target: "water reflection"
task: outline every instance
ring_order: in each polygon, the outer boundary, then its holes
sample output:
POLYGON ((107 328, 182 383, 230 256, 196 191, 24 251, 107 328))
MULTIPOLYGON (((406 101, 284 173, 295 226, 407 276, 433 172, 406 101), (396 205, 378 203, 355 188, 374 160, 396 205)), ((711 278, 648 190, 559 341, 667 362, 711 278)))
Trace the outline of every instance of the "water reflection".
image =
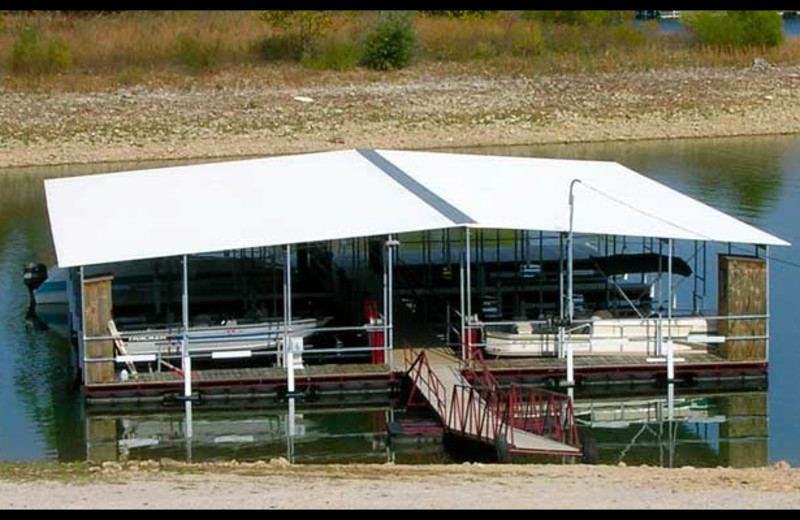
MULTIPOLYGON (((292 463, 433 463, 475 459, 484 456, 444 442, 441 438, 389 438, 387 425, 394 420, 406 420, 407 411, 393 407, 308 408, 292 399, 279 407, 249 406, 237 409, 209 407, 188 402, 171 410, 128 409, 89 410, 86 419, 86 459, 92 461, 124 461, 166 458, 190 462, 233 459, 243 461, 283 458, 292 463)), ((699 467, 755 467, 768 465, 767 393, 762 391, 741 391, 720 394, 682 395, 680 390, 670 385, 657 394, 613 397, 577 397, 575 404, 582 440, 592 439, 596 447, 598 463, 676 467, 688 465, 699 467)), ((414 411, 415 421, 421 412, 414 411)))
POLYGON ((648 465, 675 467, 688 465, 700 467, 756 467, 768 464, 768 424, 766 392, 744 392, 682 396, 680 390, 670 385, 661 396, 643 397, 580 399, 576 401, 576 414, 583 425, 580 434, 594 438, 598 453, 598 462, 608 464, 648 465))
POLYGON ((260 405, 237 408, 215 408, 188 402, 169 410, 140 409, 95 411, 90 408, 86 418, 86 459, 93 461, 120 461, 167 458, 184 461, 285 459, 291 463, 368 462, 385 462, 395 460, 388 443, 386 423, 390 407, 311 408, 300 406, 292 399, 281 407, 260 405))

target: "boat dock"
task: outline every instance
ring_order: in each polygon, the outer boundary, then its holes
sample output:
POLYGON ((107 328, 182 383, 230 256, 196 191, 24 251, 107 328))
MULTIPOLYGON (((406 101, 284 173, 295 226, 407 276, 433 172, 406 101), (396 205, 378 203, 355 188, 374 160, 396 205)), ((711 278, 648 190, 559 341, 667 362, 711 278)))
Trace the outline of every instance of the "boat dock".
POLYGON ((596 380, 622 383, 646 379, 672 383, 708 378, 764 377, 769 359, 769 248, 790 244, 616 163, 383 150, 341 151, 46 180, 45 189, 58 266, 63 272, 63 295, 78 374, 89 402, 196 401, 325 394, 390 396, 406 374, 413 381, 412 392, 433 407, 448 433, 521 452, 577 453, 570 398, 528 384, 540 379, 567 388, 596 380), (410 351, 394 347, 404 343, 427 348, 406 366, 399 358, 410 351), (716 272, 716 286, 706 282, 716 272))

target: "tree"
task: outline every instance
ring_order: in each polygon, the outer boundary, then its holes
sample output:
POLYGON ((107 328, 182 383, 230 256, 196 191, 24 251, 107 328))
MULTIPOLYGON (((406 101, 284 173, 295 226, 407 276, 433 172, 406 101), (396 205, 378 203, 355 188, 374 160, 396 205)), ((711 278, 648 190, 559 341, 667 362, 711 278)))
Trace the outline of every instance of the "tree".
POLYGON ((261 19, 280 31, 296 36, 299 40, 304 53, 309 52, 313 45, 314 40, 323 33, 333 22, 334 11, 326 10, 268 10, 261 13, 261 19))

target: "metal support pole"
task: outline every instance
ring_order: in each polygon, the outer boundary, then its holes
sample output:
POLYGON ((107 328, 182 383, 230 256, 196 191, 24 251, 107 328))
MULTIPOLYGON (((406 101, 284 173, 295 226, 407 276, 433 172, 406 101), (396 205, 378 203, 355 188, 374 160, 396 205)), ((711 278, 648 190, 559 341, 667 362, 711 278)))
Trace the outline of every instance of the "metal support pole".
MULTIPOLYGON (((568 281, 567 296, 568 300, 567 311, 567 322, 571 328, 574 318, 574 268, 573 264, 574 260, 574 238, 573 234, 574 212, 574 188, 575 184, 580 183, 580 179, 575 179, 570 183, 569 198, 569 206, 570 210, 569 219, 568 246, 568 281)), ((570 337, 567 343, 567 384, 570 386, 574 385, 574 372, 573 345, 570 332, 570 337)))
POLYGON ((667 311, 668 325, 667 360, 667 380, 671 383, 674 379, 674 347, 672 339, 672 326, 673 288, 673 254, 674 244, 673 239, 669 239, 668 246, 668 307, 667 311))
POLYGON ((389 341, 389 292, 388 285, 389 287, 388 265, 389 249, 388 241, 384 244, 382 262, 382 299, 383 297, 382 309, 383 349, 384 357, 387 354, 389 341))
POLYGON ((559 308, 559 318, 557 342, 557 355, 559 359, 563 359, 564 355, 563 349, 564 339, 564 333, 563 322, 565 313, 564 304, 564 277, 563 268, 564 260, 563 256, 564 243, 563 245, 564 234, 560 232, 559 237, 559 308))
POLYGON ((466 333, 465 335, 466 320, 465 287, 464 289, 465 281, 464 254, 462 250, 460 257, 460 270, 459 275, 460 288, 459 292, 460 298, 460 336, 459 340, 461 344, 461 357, 464 361, 467 359, 465 345, 465 341, 466 333))
POLYGON ((574 317, 573 277, 574 275, 573 261, 574 257, 573 236, 574 210, 574 185, 582 182, 578 179, 574 179, 570 184, 569 199, 569 206, 570 210, 569 219, 568 246, 568 308, 567 307, 569 325, 573 323, 574 317))
POLYGON ((473 324, 471 294, 472 290, 471 279, 471 231, 469 227, 464 227, 465 239, 465 277, 467 326, 466 335, 466 343, 467 355, 471 357, 472 339, 472 328, 473 324))
POLYGON ((183 327, 182 348, 182 369, 184 376, 184 397, 191 397, 192 391, 191 357, 189 353, 189 340, 188 336, 189 332, 189 304, 188 281, 188 256, 183 254, 183 279, 182 310, 182 323, 183 327))
POLYGON ((393 359, 392 355, 394 343, 394 305, 393 290, 393 274, 395 247, 398 245, 393 235, 389 235, 388 250, 388 313, 387 317, 388 325, 388 348, 384 359, 391 369, 393 364, 393 359))
POLYGON ((287 372, 287 391, 290 396, 295 392, 295 381, 293 348, 291 330, 292 316, 291 297, 291 245, 285 245, 284 272, 284 337, 283 341, 284 349, 284 362, 287 372))
POLYGON ((662 246, 662 240, 658 239, 659 248, 658 255, 658 268, 657 289, 658 297, 656 343, 656 356, 663 356, 663 325, 662 321, 663 311, 663 287, 662 280, 663 276, 662 259, 663 255, 662 246))

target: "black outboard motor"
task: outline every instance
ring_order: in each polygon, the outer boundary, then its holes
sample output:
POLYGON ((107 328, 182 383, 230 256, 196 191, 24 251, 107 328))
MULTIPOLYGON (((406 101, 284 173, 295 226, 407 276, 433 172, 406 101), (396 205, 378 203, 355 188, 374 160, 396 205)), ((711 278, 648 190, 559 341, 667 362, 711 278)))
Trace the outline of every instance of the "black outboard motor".
POLYGON ((45 264, 28 263, 24 266, 23 273, 23 280, 29 291, 31 300, 30 304, 33 308, 35 305, 34 291, 45 282, 48 276, 47 267, 45 264))

